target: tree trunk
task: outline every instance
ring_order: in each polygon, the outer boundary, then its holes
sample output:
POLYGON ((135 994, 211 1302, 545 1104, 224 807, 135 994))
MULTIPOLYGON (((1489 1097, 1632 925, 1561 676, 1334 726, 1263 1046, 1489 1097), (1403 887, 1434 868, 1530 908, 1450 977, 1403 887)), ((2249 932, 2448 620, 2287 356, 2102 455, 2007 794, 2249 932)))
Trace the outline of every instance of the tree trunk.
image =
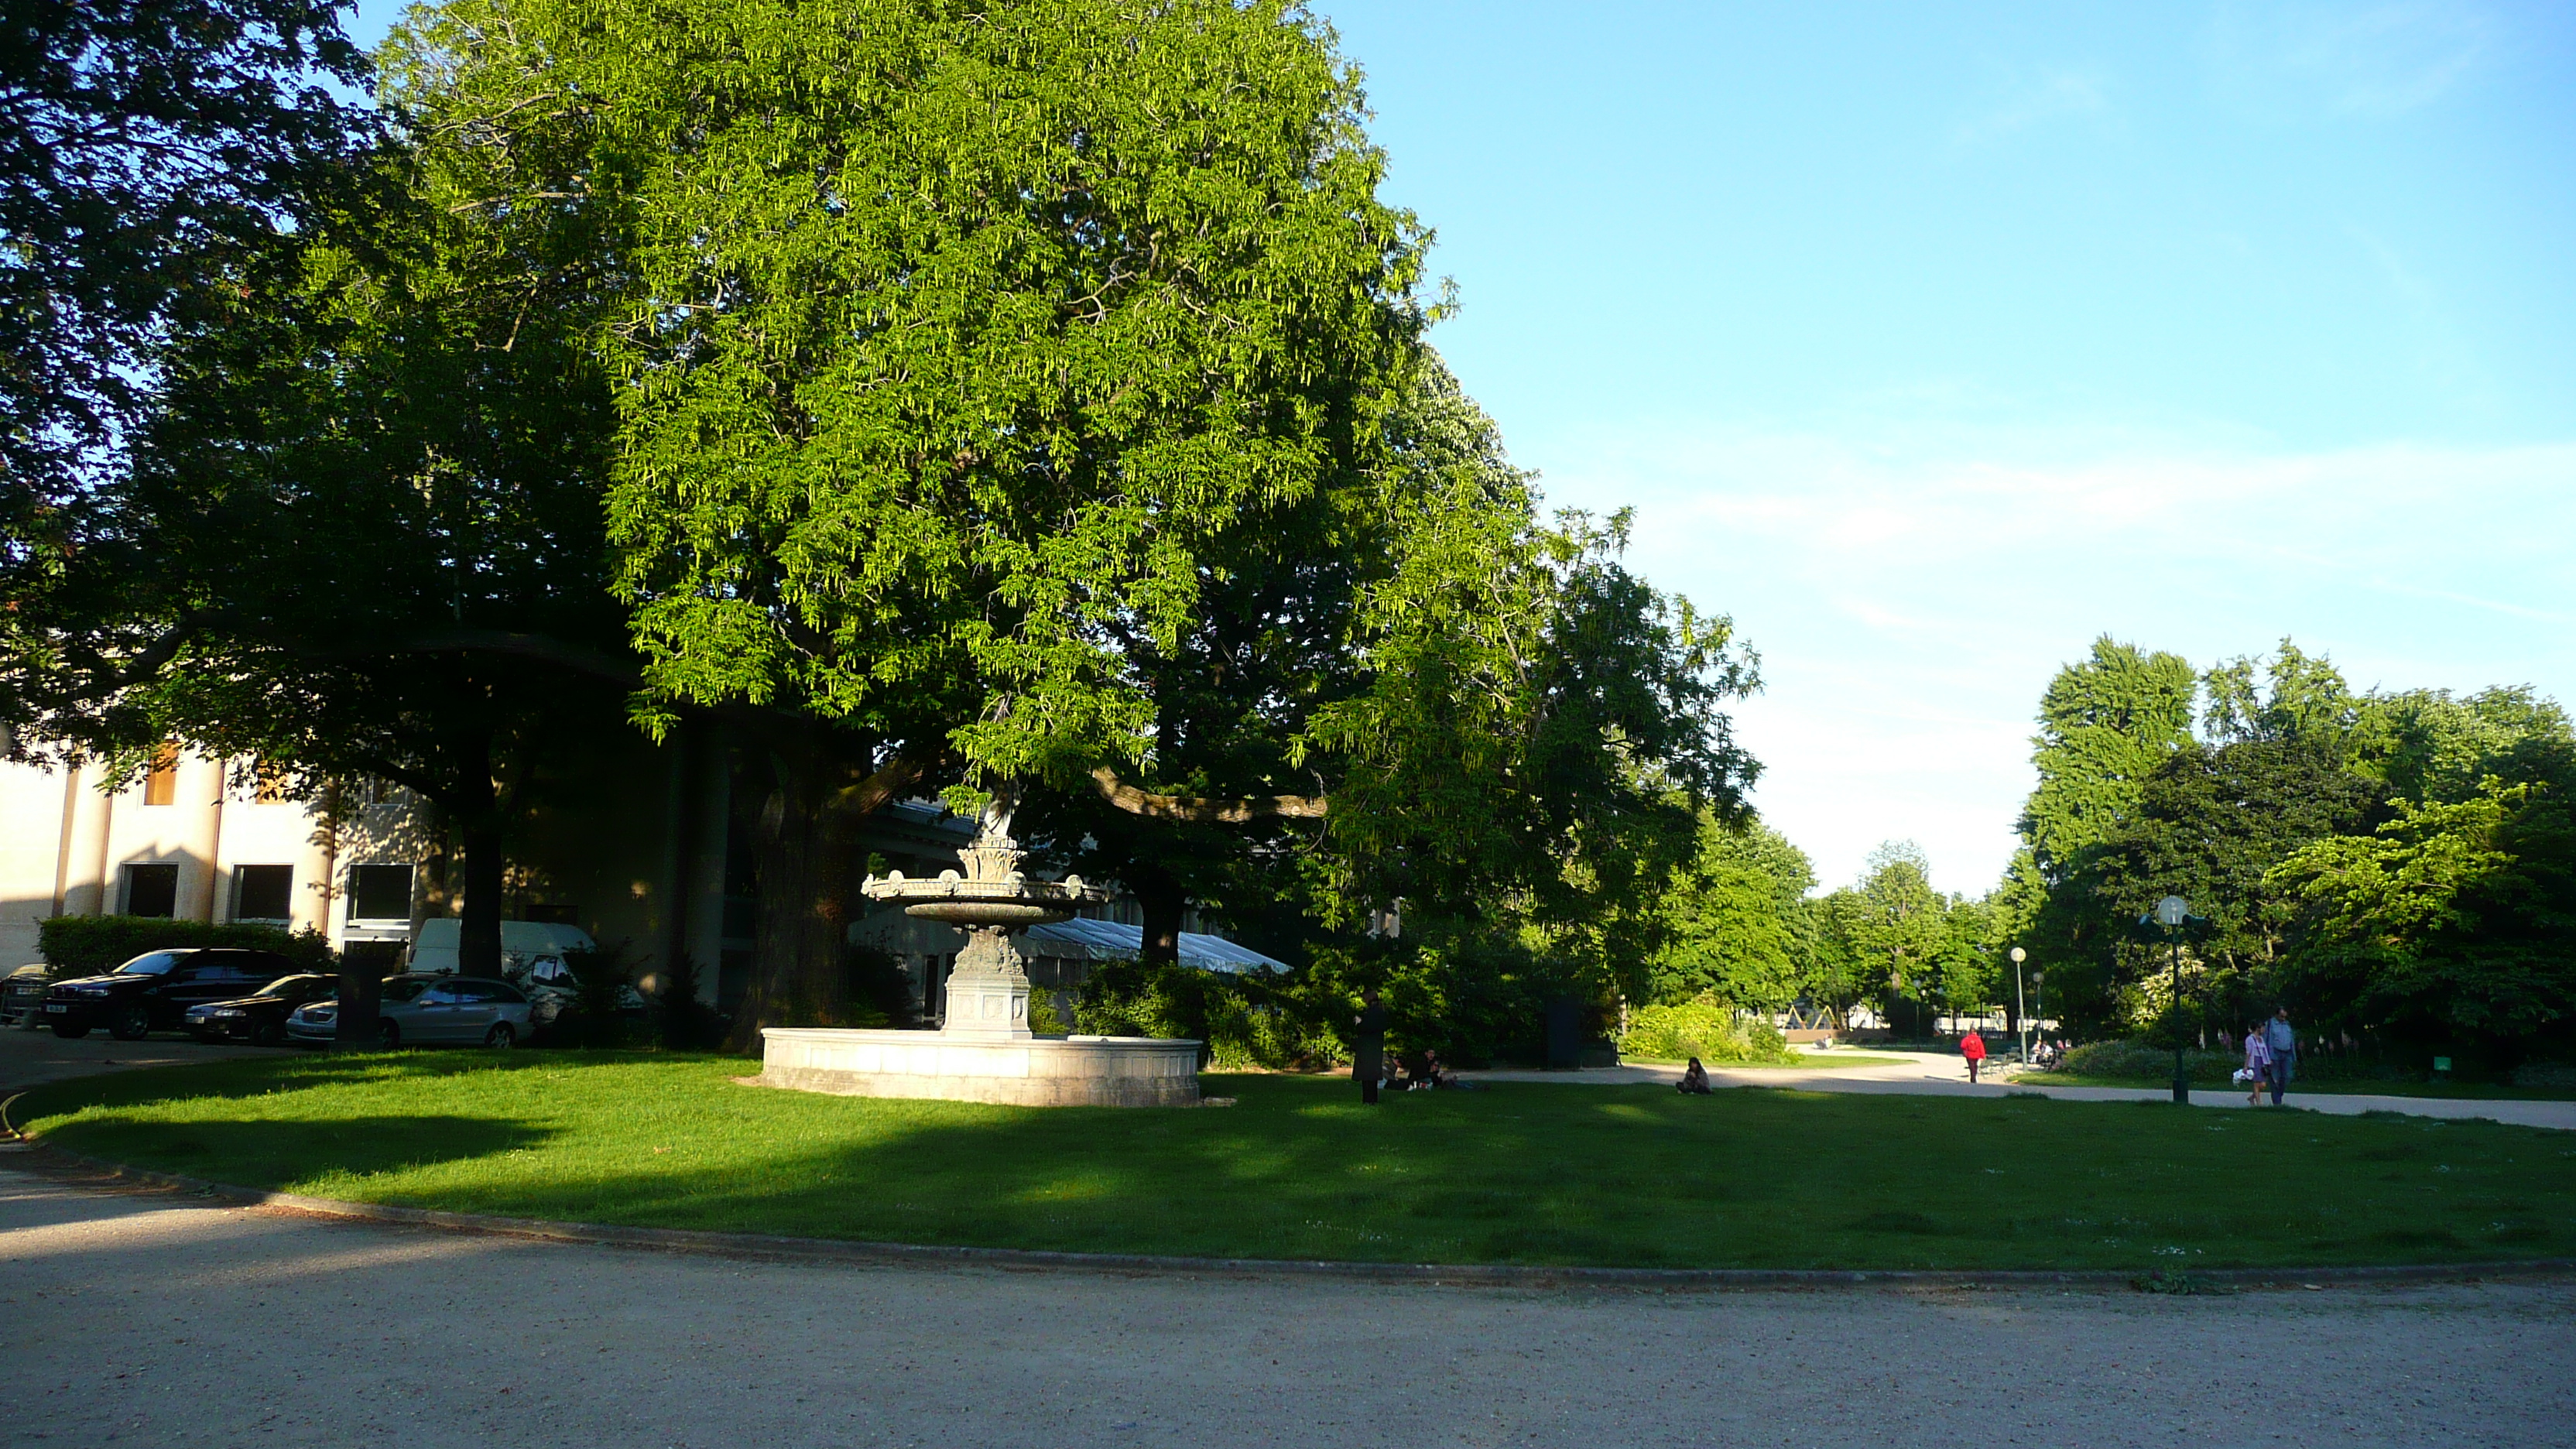
POLYGON ((1176 881, 1159 869, 1136 870, 1136 878, 1125 882, 1138 899, 1143 915, 1139 961, 1147 965, 1176 964, 1180 961, 1179 940, 1188 899, 1176 881))
POLYGON ((463 885, 457 971, 461 976, 499 978, 503 970, 501 928, 505 865, 500 824, 486 811, 460 821, 463 885))
POLYGON ((754 970, 727 1042, 730 1049, 746 1052, 759 1046, 761 1027, 776 1025, 834 1025, 847 1018, 846 932, 852 916, 857 861, 852 811, 833 807, 840 776, 820 750, 784 747, 771 749, 772 784, 755 833, 758 900, 754 970))
POLYGON ((345 951, 337 985, 337 1012, 333 1036, 334 1050, 367 1050, 377 1046, 378 1020, 381 1008, 381 964, 362 951, 345 951))

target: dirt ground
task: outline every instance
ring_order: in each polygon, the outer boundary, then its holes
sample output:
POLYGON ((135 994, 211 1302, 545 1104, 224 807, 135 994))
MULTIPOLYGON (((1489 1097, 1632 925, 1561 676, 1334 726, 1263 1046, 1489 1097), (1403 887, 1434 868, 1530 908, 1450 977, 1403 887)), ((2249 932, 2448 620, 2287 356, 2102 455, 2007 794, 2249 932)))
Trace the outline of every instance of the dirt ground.
POLYGON ((1704 1292, 1512 1291, 1309 1281, 796 1264, 642 1253, 308 1219, 169 1195, 100 1192, 11 1170, 0 1158, 0 1443, 19 1445, 785 1446, 790 1445, 1619 1445, 2516 1445, 2576 1443, 2576 1283, 2510 1284, 2157 1298, 2121 1292, 1704 1292))

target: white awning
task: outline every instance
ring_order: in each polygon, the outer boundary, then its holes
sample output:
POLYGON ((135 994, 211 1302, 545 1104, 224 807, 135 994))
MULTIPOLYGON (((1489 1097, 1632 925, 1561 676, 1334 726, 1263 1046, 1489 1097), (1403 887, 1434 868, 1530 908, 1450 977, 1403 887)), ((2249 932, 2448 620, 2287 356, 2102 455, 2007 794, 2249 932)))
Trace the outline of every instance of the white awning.
MULTIPOLYGON (((1071 920, 1029 927, 1016 941, 1023 956, 1098 961, 1135 959, 1142 951, 1141 927, 1078 917, 1071 920)), ((1288 969, 1285 963, 1218 936, 1183 931, 1178 942, 1180 963, 1187 967, 1231 973, 1288 969)))

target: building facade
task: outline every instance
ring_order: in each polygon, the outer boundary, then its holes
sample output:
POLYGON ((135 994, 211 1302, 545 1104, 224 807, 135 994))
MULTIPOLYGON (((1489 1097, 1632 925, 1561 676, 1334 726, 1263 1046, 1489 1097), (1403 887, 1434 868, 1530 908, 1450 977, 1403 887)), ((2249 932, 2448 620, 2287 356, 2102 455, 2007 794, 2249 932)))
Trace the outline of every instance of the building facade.
MULTIPOLYGON (((421 921, 455 913, 447 842, 427 812, 399 789, 342 786, 328 810, 287 796, 251 766, 169 750, 139 779, 111 782, 93 764, 68 769, 0 762, 0 971, 40 959, 39 928, 46 917, 114 914, 213 923, 252 922, 320 932, 338 949, 375 944, 393 958, 416 937, 421 921)), ((689 726, 659 743, 626 735, 591 753, 571 777, 553 780, 517 836, 505 878, 504 918, 575 925, 621 957, 650 991, 657 973, 684 956, 696 965, 700 996, 724 1010, 739 1000, 750 978, 759 900, 751 844, 763 795, 719 730, 689 726)), ((861 831, 862 848, 910 875, 951 869, 973 826, 925 800, 882 809, 861 831)), ((919 1015, 938 1021, 941 979, 965 938, 948 925, 879 914, 853 923, 851 939, 892 956, 908 976, 919 1015)), ((1133 899, 1115 897, 1085 914, 1131 932, 1142 915, 1133 899)), ((1052 988, 1076 986, 1087 966, 1050 957, 1040 966, 1052 988)))

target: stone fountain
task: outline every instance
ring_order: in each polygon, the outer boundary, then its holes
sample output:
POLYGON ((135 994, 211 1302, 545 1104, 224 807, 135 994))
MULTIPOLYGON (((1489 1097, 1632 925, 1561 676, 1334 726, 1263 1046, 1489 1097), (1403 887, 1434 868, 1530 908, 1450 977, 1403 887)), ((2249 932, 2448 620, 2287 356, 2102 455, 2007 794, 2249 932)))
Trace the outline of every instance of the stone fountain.
POLYGON ((1035 1035, 1029 1025, 1030 982, 1011 936, 1030 926, 1070 919, 1079 907, 1105 894, 1072 875, 1061 881, 1029 880, 1018 868, 1023 854, 1010 834, 1012 803, 1006 794, 984 809, 974 841, 958 853, 965 871, 943 871, 936 880, 907 880, 900 872, 868 879, 862 890, 872 899, 905 902, 906 914, 958 925, 969 937, 946 984, 947 1018, 940 1032, 822 1028, 765 1028, 762 1083, 794 1089, 848 1095, 930 1098, 1030 1105, 1180 1106, 1198 1103, 1197 1040, 1035 1035))

